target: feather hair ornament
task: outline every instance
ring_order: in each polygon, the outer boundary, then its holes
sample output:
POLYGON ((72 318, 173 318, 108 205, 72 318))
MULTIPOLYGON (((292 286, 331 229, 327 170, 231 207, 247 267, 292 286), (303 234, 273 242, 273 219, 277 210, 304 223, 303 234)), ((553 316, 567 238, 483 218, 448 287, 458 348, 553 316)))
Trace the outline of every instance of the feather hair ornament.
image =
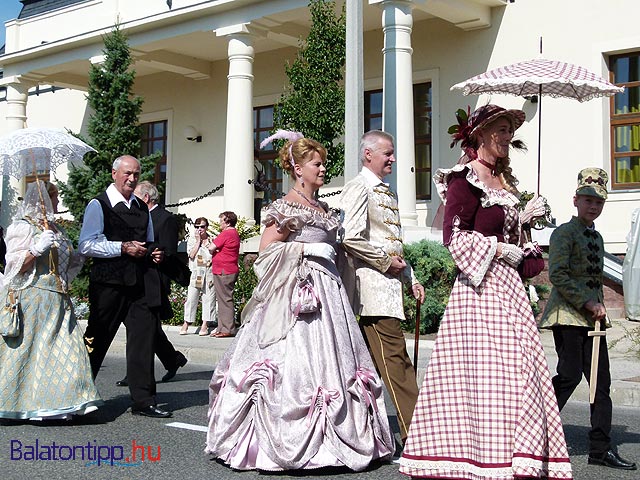
POLYGON ((300 132, 278 129, 274 134, 270 136, 263 140, 260 144, 261 149, 273 142, 275 140, 283 139, 287 140, 291 143, 289 147, 290 162, 293 168, 295 164, 294 158, 292 152, 292 143, 299 139, 305 136, 300 132))
POLYGON ((274 141, 274 140, 285 139, 292 142, 304 137, 303 133, 293 131, 278 129, 274 134, 270 136, 263 140, 260 144, 261 149, 274 141))

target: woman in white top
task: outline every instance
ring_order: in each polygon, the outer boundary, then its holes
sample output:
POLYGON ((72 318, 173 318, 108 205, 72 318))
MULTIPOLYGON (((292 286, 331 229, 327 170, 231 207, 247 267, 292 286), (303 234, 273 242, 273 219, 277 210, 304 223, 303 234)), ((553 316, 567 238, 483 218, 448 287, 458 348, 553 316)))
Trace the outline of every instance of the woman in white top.
POLYGON ((189 326, 195 322, 197 309, 200 297, 202 294, 202 325, 199 332, 200 337, 208 335, 208 323, 216 321, 217 314, 215 290, 213 286, 213 276, 211 268, 212 254, 208 251, 212 243, 212 238, 208 233, 208 220, 204 217, 198 217, 194 222, 195 233, 189 239, 188 243, 189 267, 192 273, 185 303, 184 322, 180 331, 181 335, 187 335, 189 326))

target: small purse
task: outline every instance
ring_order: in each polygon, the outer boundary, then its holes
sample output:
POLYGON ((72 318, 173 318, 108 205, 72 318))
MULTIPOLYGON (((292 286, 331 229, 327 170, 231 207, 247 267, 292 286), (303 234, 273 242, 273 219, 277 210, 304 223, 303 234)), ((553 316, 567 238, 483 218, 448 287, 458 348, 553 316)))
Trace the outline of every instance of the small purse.
POLYGON ((21 330, 21 312, 20 303, 16 292, 12 289, 8 289, 5 304, 0 311, 0 334, 4 337, 19 337, 21 330))
POLYGON ((320 300, 316 293, 313 285, 308 267, 307 267, 301 262, 296 273, 296 283, 293 290, 291 300, 291 309, 295 316, 297 317, 301 315, 315 312, 320 309, 320 300))
POLYGON ((544 270, 545 264, 542 254, 542 251, 537 243, 538 242, 528 242, 523 245, 524 257, 517 269, 520 275, 524 279, 531 279, 538 275, 544 270))

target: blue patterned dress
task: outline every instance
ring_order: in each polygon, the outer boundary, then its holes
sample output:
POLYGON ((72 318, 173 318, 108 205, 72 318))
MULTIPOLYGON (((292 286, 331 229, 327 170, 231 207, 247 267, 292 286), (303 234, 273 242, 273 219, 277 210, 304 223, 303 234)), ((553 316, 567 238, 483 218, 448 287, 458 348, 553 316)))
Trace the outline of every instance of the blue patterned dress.
POLYGON ((42 231, 36 224, 25 220, 17 220, 7 229, 7 262, 5 284, 0 292, 4 300, 9 285, 17 291, 23 314, 22 328, 19 336, 12 338, 0 337, 0 418, 21 419, 69 418, 70 414, 83 414, 93 410, 103 403, 93 382, 88 356, 67 289, 69 279, 81 264, 65 234, 56 226, 55 249, 37 258, 32 267, 25 272, 19 273, 30 245, 37 241, 42 231), (53 268, 58 274, 49 273, 53 268))

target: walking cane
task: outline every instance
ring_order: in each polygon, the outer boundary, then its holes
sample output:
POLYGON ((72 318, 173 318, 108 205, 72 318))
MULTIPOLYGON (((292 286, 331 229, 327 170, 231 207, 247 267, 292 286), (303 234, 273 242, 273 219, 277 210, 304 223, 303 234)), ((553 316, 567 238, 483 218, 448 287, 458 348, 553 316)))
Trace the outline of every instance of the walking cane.
POLYGON ((416 301, 416 317, 415 328, 414 351, 414 357, 413 361, 414 367, 414 371, 417 375, 417 368, 419 344, 420 328, 420 322, 421 324, 420 315, 420 310, 421 302, 419 298, 416 301))

